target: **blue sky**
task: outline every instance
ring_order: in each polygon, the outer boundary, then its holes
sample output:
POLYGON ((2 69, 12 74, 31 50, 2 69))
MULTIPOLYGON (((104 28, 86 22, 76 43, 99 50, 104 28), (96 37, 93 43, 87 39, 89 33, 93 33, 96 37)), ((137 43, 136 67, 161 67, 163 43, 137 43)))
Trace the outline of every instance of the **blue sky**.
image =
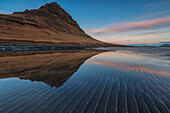
POLYGON ((86 32, 97 39, 108 42, 120 44, 150 44, 155 43, 155 44, 163 42, 169 42, 170 40, 170 0, 0 0, 0 13, 4 13, 6 14, 19 11, 23 11, 26 9, 36 9, 45 4, 45 3, 56 2, 64 8, 79 24, 86 32))

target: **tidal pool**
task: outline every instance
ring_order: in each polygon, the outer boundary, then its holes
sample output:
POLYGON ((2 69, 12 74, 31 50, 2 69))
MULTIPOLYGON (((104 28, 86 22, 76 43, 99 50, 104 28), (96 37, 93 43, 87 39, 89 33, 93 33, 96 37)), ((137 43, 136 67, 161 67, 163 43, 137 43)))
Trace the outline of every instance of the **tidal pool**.
POLYGON ((1 57, 0 58, 0 113, 23 113, 27 112, 34 113, 76 113, 149 113, 170 113, 170 61, 166 51, 160 51, 154 54, 153 54, 152 50, 122 50, 119 49, 115 51, 86 50, 78 51, 63 51, 46 53, 28 54, 6 54, 1 57))

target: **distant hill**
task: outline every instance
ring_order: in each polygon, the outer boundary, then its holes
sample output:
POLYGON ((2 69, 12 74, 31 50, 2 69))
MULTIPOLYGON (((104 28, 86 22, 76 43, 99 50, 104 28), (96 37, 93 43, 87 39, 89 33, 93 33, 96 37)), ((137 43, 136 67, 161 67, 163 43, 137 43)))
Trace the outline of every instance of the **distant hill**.
POLYGON ((99 41, 91 37, 84 32, 77 23, 77 22, 73 20, 71 16, 62 8, 55 2, 43 6, 36 10, 26 10, 23 12, 14 12, 13 14, 9 15, 4 15, 0 14, 0 43, 41 43, 67 45, 80 45, 101 46, 118 46, 116 45, 115 45, 99 41))
POLYGON ((164 44, 160 46, 158 47, 170 47, 170 44, 164 44))

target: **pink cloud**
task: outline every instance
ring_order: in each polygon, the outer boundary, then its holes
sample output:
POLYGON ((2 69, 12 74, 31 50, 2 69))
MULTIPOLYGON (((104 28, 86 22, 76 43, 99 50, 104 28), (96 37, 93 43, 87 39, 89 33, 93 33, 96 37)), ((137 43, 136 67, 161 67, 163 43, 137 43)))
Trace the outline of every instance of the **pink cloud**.
POLYGON ((111 33, 126 32, 138 31, 142 31, 150 29, 161 29, 159 28, 170 26, 170 17, 165 17, 167 18, 162 18, 151 20, 144 21, 134 22, 128 22, 122 23, 115 25, 109 26, 111 27, 105 26, 107 27, 97 29, 93 29, 87 30, 88 33, 97 34, 107 34, 111 33))

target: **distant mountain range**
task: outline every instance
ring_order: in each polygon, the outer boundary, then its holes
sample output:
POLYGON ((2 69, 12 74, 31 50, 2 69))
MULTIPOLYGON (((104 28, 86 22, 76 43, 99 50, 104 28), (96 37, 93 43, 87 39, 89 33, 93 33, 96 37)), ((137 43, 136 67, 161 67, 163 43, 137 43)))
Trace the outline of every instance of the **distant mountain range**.
POLYGON ((170 47, 170 44, 164 44, 160 46, 158 47, 170 47))
POLYGON ((4 15, 0 14, 0 43, 32 43, 30 44, 37 43, 48 44, 69 45, 77 45, 98 46, 119 46, 117 45, 111 44, 99 41, 91 37, 84 32, 77 23, 77 22, 73 20, 71 16, 62 8, 55 2, 43 6, 36 10, 26 10, 23 12, 14 12, 13 14, 9 15, 4 15))
POLYGON ((166 46, 170 45, 170 42, 168 40, 167 42, 163 42, 150 44, 126 44, 129 46, 139 46, 152 47, 157 47, 166 46))

